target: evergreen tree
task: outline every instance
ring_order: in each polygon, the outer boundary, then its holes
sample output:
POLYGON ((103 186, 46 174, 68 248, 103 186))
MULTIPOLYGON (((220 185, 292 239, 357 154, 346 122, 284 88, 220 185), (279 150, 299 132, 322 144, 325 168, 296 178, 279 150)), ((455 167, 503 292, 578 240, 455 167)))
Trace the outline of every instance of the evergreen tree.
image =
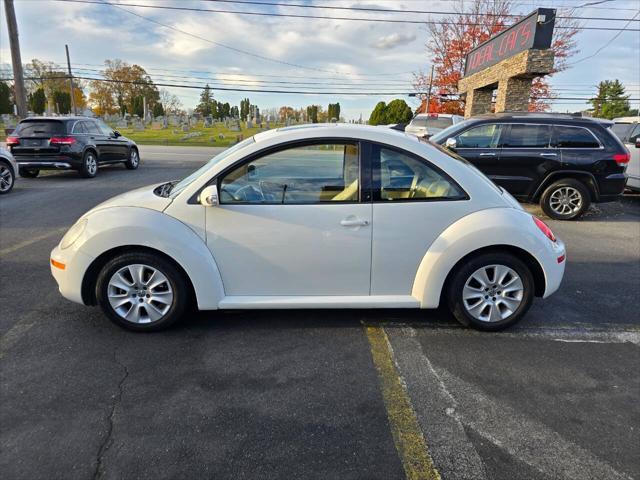
POLYGON ((142 96, 137 96, 132 99, 132 106, 131 104, 132 109, 131 114, 133 115, 137 115, 141 118, 145 117, 144 116, 144 100, 142 96))
POLYGON ((385 102, 382 101, 377 103, 373 111, 370 116, 369 121, 369 125, 383 125, 388 123, 386 113, 387 107, 385 102))
POLYGON ((312 105, 307 107, 307 120, 312 123, 318 123, 318 106, 316 105, 312 105))
POLYGON ((625 95, 625 88, 618 79, 612 81, 606 80, 599 83, 597 96, 588 101, 593 105, 593 117, 611 119, 623 116, 628 116, 630 111, 629 95, 625 95))
POLYGON ((71 109, 71 98, 69 92, 59 91, 55 91, 53 94, 53 101, 57 108, 59 114, 66 114, 70 113, 71 109))
POLYGON ((341 120, 340 119, 340 106, 339 102, 334 104, 330 104, 328 105, 327 116, 327 120, 331 122, 335 119, 337 121, 341 120))
POLYGON ((201 94, 199 102, 195 109, 195 111, 206 117, 212 115, 212 105, 214 101, 213 94, 208 84, 207 83, 201 94))
POLYGON ((152 113, 153 117, 165 116, 164 115, 164 109, 162 103, 159 102, 153 105, 152 113))
POLYGON ((39 88, 29 95, 28 102, 30 110, 39 115, 43 114, 46 108, 46 97, 45 92, 43 88, 39 88))
POLYGON ((0 114, 9 114, 13 113, 13 108, 11 100, 11 90, 9 86, 4 82, 0 82, 0 114))
POLYGON ((406 102, 402 99, 395 99, 388 104, 386 110, 386 117, 387 123, 408 123, 412 119, 413 113, 411 109, 406 102))

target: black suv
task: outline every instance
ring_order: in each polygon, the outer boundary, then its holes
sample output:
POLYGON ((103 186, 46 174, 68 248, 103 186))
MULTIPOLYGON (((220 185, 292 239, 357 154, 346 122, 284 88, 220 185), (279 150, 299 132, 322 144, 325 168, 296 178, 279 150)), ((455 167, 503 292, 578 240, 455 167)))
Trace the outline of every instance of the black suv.
POLYGON ((551 218, 565 220, 578 218, 587 210, 591 202, 604 202, 616 200, 623 192, 626 180, 625 168, 630 158, 629 152, 611 130, 612 122, 565 115, 515 113, 488 115, 475 117, 455 125, 431 137, 430 141, 447 147, 472 163, 496 183, 520 200, 540 203, 543 210, 551 218))
POLYGON ((136 169, 139 164, 139 152, 135 143, 113 130, 100 120, 84 117, 32 117, 21 121, 13 133, 7 137, 6 142, 18 164, 20 176, 31 178, 36 177, 41 169, 76 169, 84 178, 93 178, 97 173, 99 164, 124 163, 128 169, 136 169))

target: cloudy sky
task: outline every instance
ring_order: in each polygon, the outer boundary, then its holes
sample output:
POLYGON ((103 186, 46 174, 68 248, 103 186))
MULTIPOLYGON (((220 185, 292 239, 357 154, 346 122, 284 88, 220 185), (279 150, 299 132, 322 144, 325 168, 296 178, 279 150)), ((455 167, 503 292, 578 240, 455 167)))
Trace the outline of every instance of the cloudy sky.
MULTIPOLYGON (((417 101, 404 95, 355 96, 354 92, 411 92, 412 72, 429 70, 429 59, 424 46, 429 37, 424 24, 383 23, 344 20, 295 18, 143 8, 147 5, 173 6, 251 12, 420 20, 430 18, 424 14, 375 13, 246 4, 200 0, 108 0, 121 6, 41 0, 15 0, 23 63, 35 58, 63 63, 65 43, 69 45, 74 71, 79 76, 96 76, 104 60, 116 58, 143 66, 156 82, 195 85, 208 82, 220 88, 259 88, 271 90, 291 90, 340 92, 330 95, 278 93, 246 93, 216 90, 215 98, 238 105, 241 98, 248 97, 262 108, 289 105, 295 107, 339 101, 346 119, 367 118, 376 102, 401 97, 415 106, 417 101)), ((633 99, 640 99, 640 31, 624 31, 582 30, 577 36, 579 53, 569 61, 575 65, 551 79, 557 94, 563 97, 589 97, 600 80, 619 78, 633 99)), ((577 10, 579 16, 639 20, 640 0, 537 0, 516 0, 514 13, 528 13, 536 7, 573 7, 590 4, 577 10)), ((452 11, 454 1, 400 0, 258 0, 263 2, 317 5, 375 7, 400 10, 452 11)), ((3 8, 1 16, 0 62, 5 68, 11 62, 3 8)), ((168 88, 179 97, 186 108, 195 106, 200 92, 196 89, 168 88)), ((583 26, 624 28, 628 21, 584 20, 583 26)), ((554 103, 555 111, 579 110, 587 106, 582 101, 567 101, 554 103)), ((632 21, 627 28, 640 29, 640 22, 632 21)), ((444 17, 432 14, 432 20, 444 17)))

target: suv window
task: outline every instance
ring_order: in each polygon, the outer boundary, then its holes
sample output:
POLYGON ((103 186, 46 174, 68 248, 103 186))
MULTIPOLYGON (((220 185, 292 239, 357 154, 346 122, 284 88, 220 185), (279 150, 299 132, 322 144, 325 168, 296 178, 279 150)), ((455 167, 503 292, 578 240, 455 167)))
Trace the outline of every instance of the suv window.
POLYGON ((443 173, 410 155, 391 149, 375 146, 373 154, 374 200, 380 201, 411 200, 461 199, 466 197, 465 192, 452 180, 443 173))
POLYGON ((503 127, 501 124, 484 124, 465 131, 456 137, 457 148, 498 148, 501 134, 503 127))
POLYGON ((550 141, 550 127, 546 125, 516 124, 511 124, 509 133, 503 145, 504 148, 548 148, 550 141))
POLYGON ((77 121, 74 125, 73 127, 72 134, 86 134, 87 132, 85 126, 85 122, 81 121, 77 121))
POLYGON ((27 120, 18 124, 14 134, 22 137, 29 136, 48 136, 63 135, 67 132, 63 122, 54 120, 50 121, 33 121, 27 120))
POLYGON ((594 136, 588 129, 580 127, 562 126, 554 126, 554 135, 555 137, 554 146, 558 148, 599 148, 600 144, 594 136))
POLYGON ((99 120, 95 122, 101 131, 102 134, 105 135, 109 136, 113 135, 113 129, 112 129, 107 125, 103 122, 99 120))
POLYGON ((243 203, 272 204, 301 204, 349 202, 357 202, 359 198, 359 149, 356 143, 321 143, 311 145, 299 146, 277 151, 244 164, 233 170, 222 179, 220 185, 220 199, 223 204, 243 203))
POLYGON ((92 121, 86 121, 88 122, 84 122, 87 133, 94 134, 103 134, 102 130, 100 129, 98 124, 96 122, 92 121))
POLYGON ((448 127, 452 125, 453 121, 452 117, 446 117, 434 116, 432 117, 417 117, 413 119, 410 123, 410 125, 420 127, 427 127, 443 129, 448 127))

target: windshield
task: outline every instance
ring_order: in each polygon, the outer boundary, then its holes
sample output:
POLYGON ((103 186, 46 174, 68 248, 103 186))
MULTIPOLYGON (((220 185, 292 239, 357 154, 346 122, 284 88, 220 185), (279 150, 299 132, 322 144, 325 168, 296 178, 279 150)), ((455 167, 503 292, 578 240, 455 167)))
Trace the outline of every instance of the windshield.
POLYGON ((199 177, 213 165, 223 160, 232 154, 255 142, 254 137, 250 137, 239 143, 223 151, 197 170, 182 180, 177 183, 169 190, 173 197, 178 194, 199 177))
POLYGON ((473 120, 465 120, 465 121, 455 124, 437 133, 430 138, 431 142, 439 143, 443 143, 448 138, 455 135, 455 133, 464 129, 469 125, 473 123, 473 120))
POLYGON ((411 126, 442 129, 446 128, 452 125, 453 121, 451 117, 416 117, 411 122, 411 126))

